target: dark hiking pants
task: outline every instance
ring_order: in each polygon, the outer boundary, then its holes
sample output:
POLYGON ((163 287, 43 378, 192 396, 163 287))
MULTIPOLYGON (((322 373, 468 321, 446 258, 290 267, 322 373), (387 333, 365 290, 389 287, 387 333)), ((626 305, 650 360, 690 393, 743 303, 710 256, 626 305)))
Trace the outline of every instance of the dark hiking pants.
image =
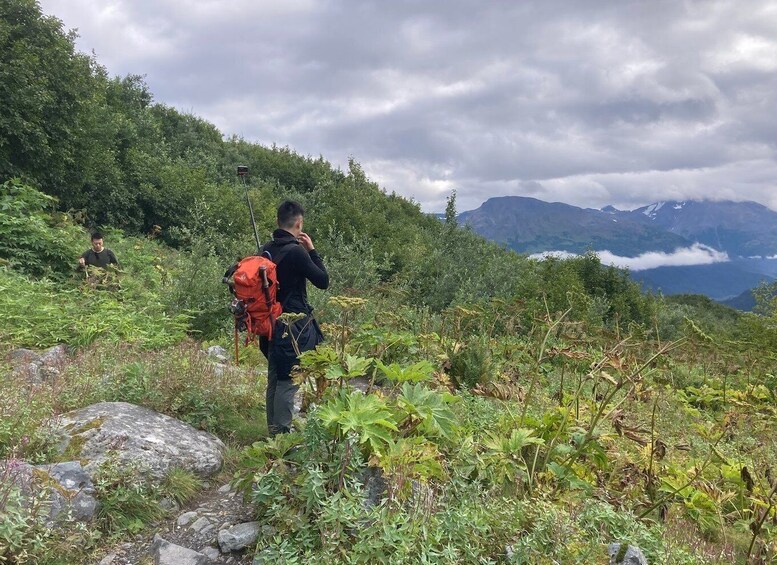
POLYGON ((288 433, 291 428, 295 395, 299 387, 289 378, 283 379, 278 379, 278 367, 272 358, 268 361, 268 381, 266 395, 266 411, 268 431, 269 435, 273 436, 279 433, 288 433))

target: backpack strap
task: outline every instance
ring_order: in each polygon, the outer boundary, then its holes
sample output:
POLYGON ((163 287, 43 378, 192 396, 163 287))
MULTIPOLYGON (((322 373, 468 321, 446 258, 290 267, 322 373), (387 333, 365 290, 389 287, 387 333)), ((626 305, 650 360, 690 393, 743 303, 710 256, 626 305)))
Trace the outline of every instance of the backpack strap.
POLYGON ((279 249, 273 257, 269 250, 265 249, 262 255, 274 262, 278 266, 281 262, 288 254, 293 248, 293 245, 298 245, 298 243, 293 243, 289 242, 281 245, 279 249))
POLYGON ((232 277, 236 271, 239 263, 235 263, 225 271, 224 275, 222 279, 222 283, 227 284, 231 294, 235 295, 235 291, 234 287, 232 283, 232 277))
MULTIPOLYGON (((263 254, 265 256, 275 263, 277 268, 283 260, 299 243, 297 242, 290 242, 281 245, 273 258, 272 254, 266 249, 263 254)), ((282 307, 285 311, 285 304, 283 301, 279 301, 282 307)))

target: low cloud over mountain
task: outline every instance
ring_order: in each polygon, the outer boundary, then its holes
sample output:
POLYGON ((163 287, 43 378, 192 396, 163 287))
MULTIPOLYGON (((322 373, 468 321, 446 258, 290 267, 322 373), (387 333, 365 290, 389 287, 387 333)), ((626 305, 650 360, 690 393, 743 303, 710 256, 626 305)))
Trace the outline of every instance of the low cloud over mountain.
MULTIPOLYGON (((718 251, 702 244, 696 243, 689 247, 680 248, 672 252, 651 251, 643 253, 635 257, 625 257, 617 255, 607 250, 595 251, 603 264, 611 265, 622 268, 626 268, 633 272, 669 266, 680 266, 703 265, 730 261, 727 253, 718 251)), ((561 257, 571 257, 577 255, 573 253, 554 251, 556 252, 536 253, 529 256, 533 258, 543 258, 549 255, 561 257)))

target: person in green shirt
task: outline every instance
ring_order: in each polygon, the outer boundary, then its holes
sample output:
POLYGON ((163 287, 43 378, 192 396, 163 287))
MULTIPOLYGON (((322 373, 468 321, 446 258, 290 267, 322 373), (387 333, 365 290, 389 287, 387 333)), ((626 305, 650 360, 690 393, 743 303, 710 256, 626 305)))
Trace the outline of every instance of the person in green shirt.
POLYGON ((94 232, 91 236, 91 243, 92 247, 83 253, 79 258, 79 265, 81 269, 87 266, 96 266, 105 269, 108 265, 113 264, 118 265, 118 261, 115 254, 111 250, 104 247, 103 235, 99 232, 94 232))

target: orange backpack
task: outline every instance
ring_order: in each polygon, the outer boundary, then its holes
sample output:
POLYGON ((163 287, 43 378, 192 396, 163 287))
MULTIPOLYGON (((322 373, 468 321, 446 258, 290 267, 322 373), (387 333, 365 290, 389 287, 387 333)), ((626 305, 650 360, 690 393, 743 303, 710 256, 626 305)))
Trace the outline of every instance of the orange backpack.
POLYGON ((278 282, 275 262, 264 256, 249 256, 237 263, 234 270, 232 286, 235 296, 231 309, 236 318, 236 328, 243 322, 250 338, 258 336, 272 339, 275 322, 282 312, 282 306, 277 300, 278 282))

